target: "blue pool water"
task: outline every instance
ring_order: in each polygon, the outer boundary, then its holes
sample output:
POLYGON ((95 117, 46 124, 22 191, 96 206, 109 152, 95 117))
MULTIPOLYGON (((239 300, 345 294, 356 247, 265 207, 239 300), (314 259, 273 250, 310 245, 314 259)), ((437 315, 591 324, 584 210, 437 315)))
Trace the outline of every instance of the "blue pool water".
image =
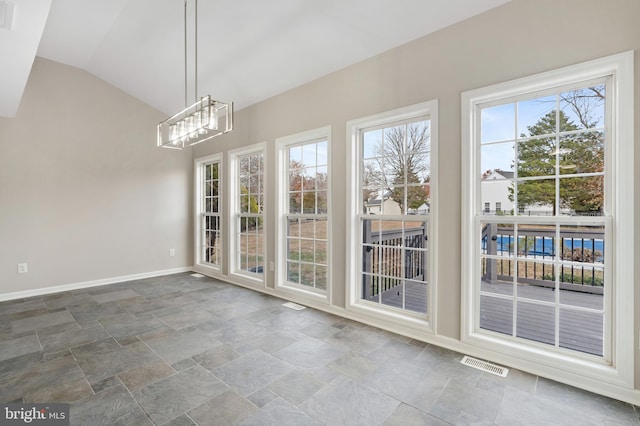
MULTIPOLYGON (((580 249, 582 248, 599 252, 600 255, 594 260, 598 261, 602 261, 604 252, 604 241, 600 239, 577 239, 565 238, 563 241, 565 247, 569 249, 580 249)), ((535 255, 553 256, 555 254, 554 239, 548 238, 536 237, 534 244, 526 254, 535 255)), ((507 235, 497 235, 497 251, 506 251, 513 250, 514 244, 514 237, 507 235)), ((524 237, 520 237, 520 244, 524 244, 524 237)), ((529 236, 528 243, 531 247, 531 239, 529 236)))

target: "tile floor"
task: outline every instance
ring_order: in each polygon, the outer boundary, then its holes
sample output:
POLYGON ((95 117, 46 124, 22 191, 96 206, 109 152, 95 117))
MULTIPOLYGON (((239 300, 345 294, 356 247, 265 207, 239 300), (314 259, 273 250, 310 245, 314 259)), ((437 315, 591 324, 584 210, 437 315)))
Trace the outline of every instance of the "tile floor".
POLYGON ((207 278, 195 278, 186 273, 15 301, 0 303, 0 402, 70 402, 72 425, 379 425, 443 425, 447 424, 500 425, 640 425, 640 408, 514 370, 505 379, 459 365, 462 355, 312 309, 296 311, 283 307, 282 300, 207 278))

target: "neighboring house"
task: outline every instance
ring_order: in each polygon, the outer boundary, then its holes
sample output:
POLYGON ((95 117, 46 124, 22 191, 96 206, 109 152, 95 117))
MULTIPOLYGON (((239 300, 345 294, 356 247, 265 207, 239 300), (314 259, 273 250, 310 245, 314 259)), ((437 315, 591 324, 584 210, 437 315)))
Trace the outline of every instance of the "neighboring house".
POLYGON ((429 214, 430 210, 430 208, 429 203, 425 202, 416 209, 409 209, 409 214, 418 214, 422 215, 425 214, 429 214))
POLYGON ((510 213, 514 207, 514 203, 509 198, 510 193, 509 188, 512 188, 512 180, 514 176, 514 172, 496 169, 485 171, 482 178, 482 200, 483 204, 482 209, 485 214, 499 214, 503 212, 510 213))
POLYGON ((383 213, 389 215, 401 215, 402 213, 400 204, 391 198, 390 199, 390 194, 384 194, 382 197, 378 196, 374 199, 370 199, 365 201, 365 210, 367 214, 381 214, 383 213))
MULTIPOLYGON (((482 209, 485 214, 513 214, 514 203, 509 197, 511 194, 510 190, 513 184, 514 172, 498 169, 494 169, 483 172, 482 183, 482 200, 483 204, 482 209)), ((553 206, 548 204, 538 204, 521 208, 519 214, 522 215, 532 214, 539 215, 553 215, 553 206)), ((561 210, 568 215, 571 211, 567 209, 561 210)))

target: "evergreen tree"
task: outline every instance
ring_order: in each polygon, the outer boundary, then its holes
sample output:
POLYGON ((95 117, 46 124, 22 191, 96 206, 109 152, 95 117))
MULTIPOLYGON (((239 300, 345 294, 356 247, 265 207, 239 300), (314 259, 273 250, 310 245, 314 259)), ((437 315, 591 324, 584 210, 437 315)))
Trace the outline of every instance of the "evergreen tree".
MULTIPOLYGON (((571 121, 568 115, 562 111, 557 112, 553 110, 542 117, 536 124, 527 127, 529 135, 521 134, 521 138, 540 136, 542 137, 518 143, 517 170, 519 178, 545 176, 550 177, 518 182, 518 204, 520 209, 548 205, 553 206, 553 214, 556 214, 556 183, 554 178, 557 166, 560 175, 598 172, 602 170, 604 157, 604 141, 602 133, 585 131, 560 137, 558 145, 555 135, 559 129, 563 132, 571 132, 581 130, 580 126, 571 121)), ((603 202, 602 177, 582 177, 560 178, 560 207, 570 209, 580 215, 602 210, 603 202)), ((513 188, 510 188, 510 201, 514 199, 513 188)))

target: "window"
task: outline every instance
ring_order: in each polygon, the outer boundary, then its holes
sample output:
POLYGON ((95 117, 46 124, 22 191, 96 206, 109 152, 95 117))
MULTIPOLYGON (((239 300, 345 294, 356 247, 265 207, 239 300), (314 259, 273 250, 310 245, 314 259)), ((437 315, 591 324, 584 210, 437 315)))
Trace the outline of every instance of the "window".
POLYGON ((489 213, 490 211, 490 204, 489 202, 485 202, 484 205, 484 209, 485 213, 489 213))
POLYGON ((279 279, 283 285, 325 295, 328 287, 329 235, 328 205, 330 197, 329 190, 329 141, 331 128, 327 127, 277 139, 281 157, 280 194, 286 195, 281 198, 281 221, 279 225, 284 231, 277 233, 285 237, 280 243, 279 269, 283 272, 279 279))
POLYGON ((626 308, 613 302, 633 290, 623 277, 633 273, 616 254, 625 253, 621 248, 630 246, 628 226, 634 226, 624 210, 633 211, 625 199, 633 168, 624 160, 632 146, 627 125, 629 102, 622 88, 629 80, 629 54, 613 57, 463 94, 463 134, 467 137, 462 179, 470 185, 464 200, 463 250, 464 288, 463 339, 479 345, 500 343, 522 351, 541 350, 558 366, 557 360, 589 360, 598 365, 604 363, 619 369, 628 368, 633 351, 618 337, 634 331, 623 324, 633 318, 621 318, 626 308), (486 211, 486 205, 494 201, 496 206, 495 216, 486 211))
POLYGON ((233 248, 234 257, 231 270, 236 273, 262 281, 264 272, 264 204, 265 200, 264 187, 265 166, 264 161, 264 152, 263 148, 254 149, 235 151, 230 153, 232 169, 235 175, 232 233, 234 237, 233 248))
MULTIPOLYGON (((605 235, 607 229, 606 206, 611 198, 604 192, 606 132, 605 128, 608 78, 587 83, 554 88, 552 92, 526 94, 512 101, 500 104, 478 105, 480 132, 480 164, 491 173, 510 163, 509 175, 503 172, 497 180, 481 180, 480 197, 496 196, 508 199, 518 212, 510 223, 498 223, 502 219, 481 220, 480 240, 483 247, 480 257, 483 268, 480 274, 480 328, 538 342, 600 356, 604 356, 605 289, 609 283, 604 274, 609 268, 604 254, 610 243, 605 235), (531 221, 535 217, 551 217, 555 219, 531 221)), ((500 201, 495 203, 497 215, 504 215, 500 201)))
POLYGON ((436 146, 437 102, 433 101, 350 122, 349 129, 352 142, 352 179, 355 184, 351 187, 352 228, 352 253, 357 253, 357 257, 350 261, 352 275, 350 297, 350 306, 356 309, 360 307, 428 321, 431 312, 433 292, 432 285, 434 274, 434 254, 431 249, 434 243, 434 210, 436 206, 433 158, 436 146))
POLYGON ((220 227, 220 180, 219 176, 220 162, 216 161, 203 165, 204 169, 204 212, 202 213, 203 239, 202 262, 219 267, 221 262, 221 247, 222 245, 220 227))
POLYGON ((221 196, 221 185, 222 167, 220 154, 195 160, 196 204, 196 253, 196 265, 219 272, 222 264, 222 250, 223 244, 221 228, 222 213, 221 196))

